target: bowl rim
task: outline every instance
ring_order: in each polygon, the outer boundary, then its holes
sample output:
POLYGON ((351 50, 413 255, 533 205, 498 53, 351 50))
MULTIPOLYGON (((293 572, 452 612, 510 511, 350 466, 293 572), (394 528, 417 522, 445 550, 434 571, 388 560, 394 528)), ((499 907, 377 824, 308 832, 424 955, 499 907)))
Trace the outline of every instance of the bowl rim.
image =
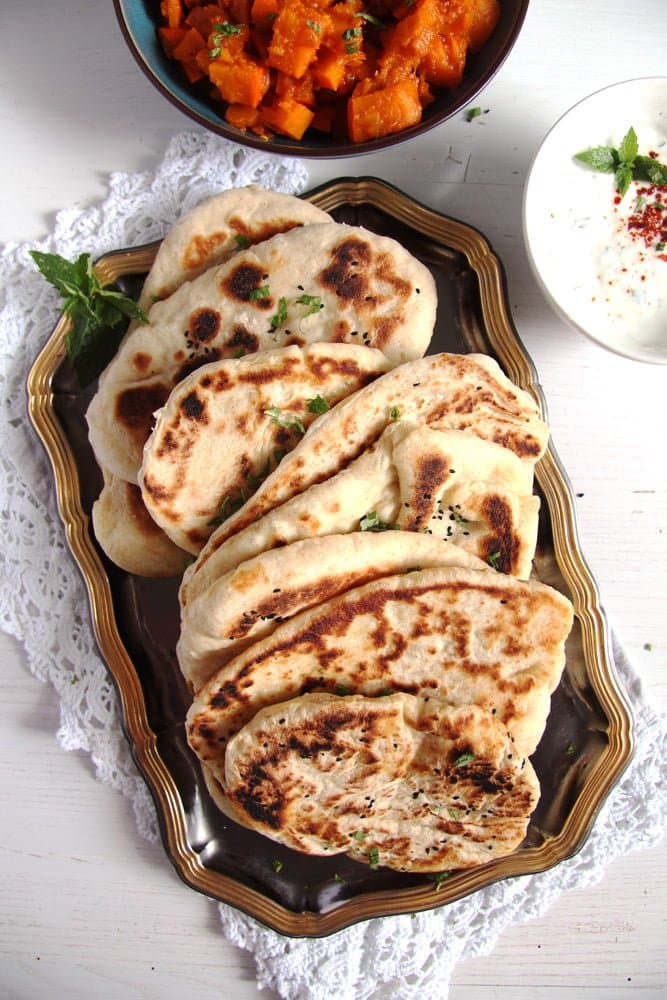
POLYGON ((543 136, 529 166, 525 180, 522 201, 521 214, 525 251, 534 277, 545 298, 556 315, 569 326, 586 337, 594 343, 617 356, 644 364, 667 365, 667 349, 664 356, 649 355, 641 351, 635 351, 613 343, 591 332, 571 316, 567 310, 555 297, 544 278, 535 258, 529 234, 528 213, 528 203, 531 192, 531 184, 538 161, 548 140, 570 114, 589 101, 604 93, 633 84, 667 84, 667 75, 651 75, 649 76, 633 77, 613 82, 586 94, 563 111, 543 136))
POLYGON ((131 21, 132 9, 136 5, 130 0, 113 0, 116 16, 124 39, 139 68, 158 91, 179 111, 209 131, 233 142, 278 155, 320 159, 329 159, 373 153, 418 137, 451 119, 476 97, 491 81, 507 59, 518 38, 524 23, 530 0, 517 0, 513 18, 507 29, 507 35, 494 59, 479 79, 465 81, 451 92, 456 97, 446 115, 424 118, 411 128, 379 138, 356 144, 338 142, 327 146, 300 145, 301 140, 291 140, 285 136, 266 140, 230 125, 221 117, 219 124, 187 103, 158 76, 136 38, 131 21))

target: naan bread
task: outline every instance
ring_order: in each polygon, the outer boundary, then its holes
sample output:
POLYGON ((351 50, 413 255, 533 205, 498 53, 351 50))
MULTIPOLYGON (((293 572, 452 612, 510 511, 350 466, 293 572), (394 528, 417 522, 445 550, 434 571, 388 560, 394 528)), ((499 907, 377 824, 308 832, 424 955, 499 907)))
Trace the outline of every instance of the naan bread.
POLYGON ((227 190, 204 201, 188 212, 171 228, 163 240, 139 297, 139 306, 147 312, 156 300, 164 300, 186 281, 191 281, 209 268, 227 260, 238 251, 299 226, 332 221, 328 214, 310 203, 298 197, 264 189, 257 185, 227 190))
POLYGON ((532 754, 545 728, 552 693, 564 667, 564 643, 572 623, 572 606, 559 592, 535 581, 520 581, 488 569, 474 570, 448 566, 381 578, 298 615, 229 661, 197 694, 186 718, 187 737, 195 753, 220 777, 227 742, 263 707, 293 698, 309 691, 340 692, 377 696, 388 691, 410 693, 454 708, 474 704, 496 716, 515 739, 517 754, 532 754))
POLYGON ((317 407, 308 406, 311 400, 325 400, 331 406, 385 372, 390 365, 382 352, 358 345, 317 343, 304 348, 293 346, 202 366, 174 388, 164 408, 157 415, 156 426, 146 445, 140 479, 143 501, 154 520, 179 547, 197 554, 210 535, 217 519, 230 505, 234 510, 279 461, 280 456, 295 446, 307 426, 317 418, 317 407))
POLYGON ((494 360, 483 354, 459 355, 442 353, 399 366, 325 413, 237 513, 230 516, 217 529, 199 557, 198 572, 226 540, 267 513, 313 485, 333 476, 374 443, 386 427, 396 420, 442 430, 447 429, 463 431, 470 436, 493 442, 515 453, 529 468, 529 475, 546 448, 549 432, 532 397, 509 380, 494 360))
POLYGON ((214 580, 210 587, 182 608, 180 633, 177 645, 177 656, 181 670, 195 692, 225 663, 244 648, 274 631, 279 624, 305 609, 318 605, 347 590, 383 576, 436 566, 455 565, 481 570, 485 565, 473 556, 432 536, 388 530, 380 533, 355 531, 348 534, 309 538, 265 552, 238 565, 214 580))
POLYGON ((384 431, 379 440, 335 476, 311 486, 226 539, 217 548, 212 545, 186 571, 179 596, 184 607, 213 586, 238 563, 302 538, 357 531, 365 524, 370 528, 389 525, 446 541, 493 565, 497 570, 526 579, 529 575, 537 538, 539 499, 532 494, 533 469, 506 448, 459 431, 438 431, 397 420, 384 431), (377 523, 367 516, 370 512, 377 515, 377 523))
MULTIPOLYGON (((188 212, 171 228, 161 243, 137 303, 147 313, 157 300, 164 300, 186 281, 190 281, 211 266, 224 262, 240 250, 298 226, 331 220, 329 215, 303 199, 252 185, 243 188, 227 190, 204 201, 188 212)), ((190 560, 189 554, 179 549, 157 526, 143 508, 140 491, 102 467, 104 487, 92 510, 93 523, 97 541, 110 559, 121 568, 136 575, 151 577, 167 577, 180 574, 190 560)), ((128 334, 140 324, 132 322, 128 334)))
POLYGON ((392 366, 424 354, 432 336, 436 304, 435 284, 431 272, 395 241, 358 228, 331 222, 299 227, 238 253, 226 263, 209 269, 197 278, 180 286, 165 302, 157 302, 149 312, 149 323, 133 329, 99 380, 99 388, 87 411, 90 441, 99 464, 121 478, 136 482, 144 445, 152 428, 154 412, 164 405, 173 386, 199 365, 222 358, 294 344, 301 346, 317 342, 359 343, 383 351, 392 366))
POLYGON ((170 540, 149 515, 142 500, 139 486, 111 476, 105 471, 103 489, 93 505, 91 514, 95 537, 107 556, 120 568, 131 574, 158 578, 180 576, 192 559, 191 554, 179 548, 170 540))
POLYGON ((476 866, 511 853, 524 839, 528 822, 539 795, 539 785, 530 761, 518 754, 510 737, 494 717, 473 705, 451 710, 441 707, 425 713, 423 702, 407 693, 380 698, 311 694, 261 710, 229 743, 225 760, 224 784, 229 801, 243 824, 299 852, 325 856, 343 853, 371 866, 417 872, 432 872, 476 866))

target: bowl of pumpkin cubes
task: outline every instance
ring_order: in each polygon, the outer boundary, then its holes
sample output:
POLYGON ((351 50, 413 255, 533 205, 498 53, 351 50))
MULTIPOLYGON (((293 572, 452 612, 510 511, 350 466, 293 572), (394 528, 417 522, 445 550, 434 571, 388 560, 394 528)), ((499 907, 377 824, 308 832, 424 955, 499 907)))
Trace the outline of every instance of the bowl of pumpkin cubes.
POLYGON ((420 135, 466 108, 501 66, 516 41, 525 17, 528 0, 215 0, 114 0, 118 21, 131 51, 146 76, 176 107, 204 127, 241 144, 291 156, 335 157, 375 151, 420 135))

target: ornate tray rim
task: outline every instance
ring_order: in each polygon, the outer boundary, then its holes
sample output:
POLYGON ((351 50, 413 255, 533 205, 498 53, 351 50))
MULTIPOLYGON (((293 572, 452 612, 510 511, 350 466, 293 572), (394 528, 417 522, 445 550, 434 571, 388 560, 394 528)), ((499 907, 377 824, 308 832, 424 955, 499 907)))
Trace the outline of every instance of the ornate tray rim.
MULTIPOLYGON (((325 912, 295 912, 233 878, 205 867, 188 842, 185 811, 172 774, 158 752, 156 735, 149 725, 142 686, 117 628, 108 577, 90 534, 89 519, 82 507, 79 476, 70 444, 53 407, 52 380, 64 356, 68 320, 62 315, 30 370, 27 382, 28 413, 53 467, 58 509, 66 529, 66 539, 86 583, 95 638, 117 689, 121 705, 121 722, 135 761, 155 800, 165 851, 180 877, 194 889, 235 907, 284 935, 321 937, 368 918, 430 909, 456 900, 504 878, 543 871, 576 853, 583 845, 604 800, 630 760, 633 748, 633 726, 630 706, 616 678, 608 628, 595 582, 580 549, 570 486, 552 441, 536 470, 536 478, 549 507, 557 564, 571 592, 575 613, 580 622, 587 677, 608 719, 608 746, 587 775, 586 781, 560 832, 537 847, 527 847, 487 865, 454 874, 437 890, 430 886, 362 893, 325 912)), ((508 311, 505 273, 499 260, 480 231, 423 205, 375 177, 347 177, 322 184, 303 196, 326 211, 341 205, 371 204, 431 239, 463 254, 478 277, 485 333, 502 367, 513 381, 533 395, 546 418, 546 405, 533 363, 524 348, 508 311)), ((158 246, 157 242, 129 250, 110 251, 94 263, 97 274, 104 283, 149 268, 158 246)))

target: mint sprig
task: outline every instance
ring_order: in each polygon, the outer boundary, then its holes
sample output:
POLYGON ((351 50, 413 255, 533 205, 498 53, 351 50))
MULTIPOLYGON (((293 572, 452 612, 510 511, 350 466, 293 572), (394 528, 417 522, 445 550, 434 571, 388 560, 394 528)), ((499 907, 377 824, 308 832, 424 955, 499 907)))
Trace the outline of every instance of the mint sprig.
POLYGON ((601 172, 613 173, 615 177, 615 186, 620 195, 624 196, 632 181, 646 181, 660 185, 667 185, 667 167, 651 157, 639 155, 639 145, 637 135, 633 127, 630 128, 617 148, 610 146, 600 146, 592 147, 575 154, 575 159, 594 170, 601 172))
POLYGON ((66 350, 82 388, 91 383, 103 370, 114 355, 130 320, 135 319, 144 323, 148 321, 145 314, 134 301, 121 293, 104 287, 94 272, 90 255, 84 252, 74 261, 69 261, 58 254, 30 251, 30 255, 41 273, 59 292, 63 300, 63 312, 69 319, 71 325, 65 340, 66 350))

